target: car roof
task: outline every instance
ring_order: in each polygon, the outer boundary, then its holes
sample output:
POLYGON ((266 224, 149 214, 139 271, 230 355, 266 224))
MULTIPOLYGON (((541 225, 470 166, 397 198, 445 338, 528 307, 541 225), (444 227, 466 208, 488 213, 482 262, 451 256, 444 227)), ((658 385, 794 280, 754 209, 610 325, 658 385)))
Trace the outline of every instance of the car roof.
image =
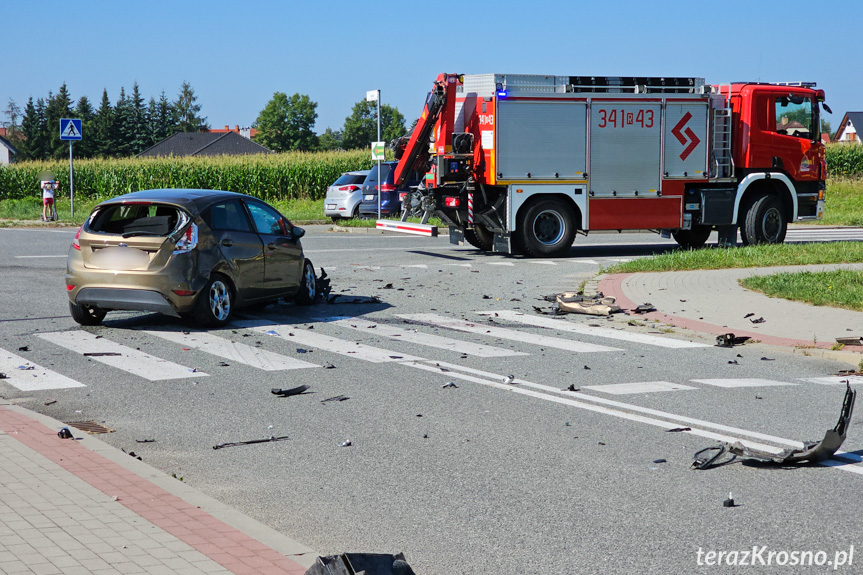
POLYGON ((155 202, 173 205, 182 208, 195 215, 216 201, 231 199, 258 199, 249 195, 219 190, 195 189, 186 189, 176 188, 174 189, 155 189, 138 191, 115 197, 100 203, 99 206, 103 206, 136 202, 155 202))
POLYGON ((346 172, 342 175, 348 175, 346 174, 353 175, 368 175, 371 170, 358 170, 356 171, 352 171, 346 172))

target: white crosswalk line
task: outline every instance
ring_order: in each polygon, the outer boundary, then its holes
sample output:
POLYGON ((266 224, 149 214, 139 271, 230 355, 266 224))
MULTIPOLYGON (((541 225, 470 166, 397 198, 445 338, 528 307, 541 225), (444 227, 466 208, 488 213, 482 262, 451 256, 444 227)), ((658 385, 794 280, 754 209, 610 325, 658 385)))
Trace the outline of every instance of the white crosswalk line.
POLYGON ((222 337, 205 332, 195 332, 187 334, 174 331, 155 331, 145 330, 144 333, 183 345, 190 348, 194 348, 227 360, 248 365, 255 368, 267 371, 289 370, 321 367, 318 365, 240 343, 234 342, 222 337))
POLYGON ((791 386, 795 386, 799 384, 774 380, 752 378, 730 379, 693 379, 689 381, 726 388, 749 387, 791 386))
POLYGON ((596 260, 590 259, 586 259, 578 258, 580 259, 576 259, 566 260, 569 262, 579 264, 600 265, 599 264, 596 260))
POLYGON ((527 260, 522 260, 527 263, 528 263, 544 265, 550 265, 554 266, 558 265, 556 262, 548 260, 537 260, 529 259, 527 260))
POLYGON ((800 378, 801 381, 825 385, 845 385, 846 381, 851 384, 863 384, 863 376, 851 375, 846 376, 834 376, 810 378, 800 378))
POLYGON ((481 311, 476 313, 481 315, 498 317, 510 321, 531 325, 593 336, 645 344, 674 349, 708 347, 709 345, 647 334, 635 333, 600 327, 585 326, 563 319, 554 319, 547 317, 529 315, 511 310, 503 310, 501 311, 481 311))
POLYGON ((38 337, 74 352, 82 354, 120 354, 118 355, 95 355, 90 357, 94 360, 152 381, 208 376, 208 374, 162 359, 94 335, 88 332, 79 331, 56 332, 39 334, 38 337))
POLYGON ((652 382, 643 382, 582 386, 581 388, 617 395, 672 391, 699 389, 694 387, 663 381, 654 381, 652 382))
POLYGON ((508 266, 512 267, 516 265, 515 264, 511 262, 488 262, 487 265, 504 266, 508 266))
POLYGON ((336 317, 316 318, 316 321, 326 322, 384 337, 455 352, 480 357, 497 357, 520 356, 528 355, 527 353, 459 340, 400 328, 356 318, 336 317))
POLYGON ((400 267, 405 268, 427 269, 428 269, 428 265, 424 264, 406 264, 404 265, 400 265, 400 267))
POLYGON ((491 337, 516 341, 575 352, 595 352, 620 351, 620 349, 599 345, 548 336, 527 333, 486 324, 475 323, 453 318, 448 318, 431 314, 401 314, 396 317, 453 330, 485 335, 491 337))
POLYGON ((422 361, 422 358, 320 334, 296 325, 278 324, 265 320, 237 320, 231 323, 238 327, 251 329, 256 332, 279 337, 287 341, 375 363, 415 361, 422 361))
POLYGON ((26 359, 13 353, 0 349, 0 371, 7 376, 0 383, 7 383, 22 391, 31 391, 85 387, 85 385, 58 373, 33 363, 26 359), (18 369, 23 366, 29 369, 18 369))

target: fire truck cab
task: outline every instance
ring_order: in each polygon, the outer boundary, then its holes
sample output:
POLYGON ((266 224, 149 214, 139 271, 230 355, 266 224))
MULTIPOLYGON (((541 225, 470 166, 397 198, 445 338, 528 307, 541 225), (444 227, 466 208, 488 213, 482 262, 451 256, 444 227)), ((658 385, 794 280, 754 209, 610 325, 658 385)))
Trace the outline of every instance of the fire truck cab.
POLYGON ((745 245, 783 242, 789 222, 824 217, 825 148, 820 141, 819 105, 823 105, 824 92, 807 83, 783 84, 741 83, 710 86, 701 78, 598 77, 495 74, 473 75, 440 74, 412 134, 392 143, 399 162, 395 174, 397 188, 411 171, 428 172, 426 184, 416 190, 427 215, 433 213, 449 224, 451 242, 465 241, 481 249, 543 257, 566 254, 576 235, 602 230, 652 230, 673 237, 681 246, 698 247, 705 243, 713 228, 719 231, 721 244, 734 245, 739 227, 745 245))

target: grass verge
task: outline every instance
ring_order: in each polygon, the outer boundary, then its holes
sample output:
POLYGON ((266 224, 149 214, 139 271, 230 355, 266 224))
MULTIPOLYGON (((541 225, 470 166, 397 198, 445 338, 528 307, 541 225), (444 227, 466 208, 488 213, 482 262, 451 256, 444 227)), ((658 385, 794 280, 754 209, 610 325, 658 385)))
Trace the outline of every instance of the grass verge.
POLYGON ((818 272, 781 273, 764 276, 756 276, 742 279, 740 282, 743 287, 762 292, 768 296, 805 302, 818 306, 830 306, 859 311, 863 311, 863 272, 852 270, 832 270, 834 271, 818 272))
POLYGON ((604 273, 657 272, 707 269, 720 269, 842 263, 863 263, 863 242, 832 242, 830 243, 782 244, 726 248, 710 247, 697 250, 676 249, 670 252, 652 257, 622 263, 603 270, 604 273))

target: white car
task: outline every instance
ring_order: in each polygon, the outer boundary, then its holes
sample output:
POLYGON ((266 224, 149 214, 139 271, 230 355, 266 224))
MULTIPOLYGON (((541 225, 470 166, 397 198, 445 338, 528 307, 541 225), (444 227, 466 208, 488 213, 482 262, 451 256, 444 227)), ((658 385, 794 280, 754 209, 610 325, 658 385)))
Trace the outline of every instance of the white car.
POLYGON ((370 170, 345 172, 334 183, 328 187, 324 203, 324 214, 335 221, 341 218, 350 218, 358 216, 359 205, 362 200, 362 186, 370 170))

